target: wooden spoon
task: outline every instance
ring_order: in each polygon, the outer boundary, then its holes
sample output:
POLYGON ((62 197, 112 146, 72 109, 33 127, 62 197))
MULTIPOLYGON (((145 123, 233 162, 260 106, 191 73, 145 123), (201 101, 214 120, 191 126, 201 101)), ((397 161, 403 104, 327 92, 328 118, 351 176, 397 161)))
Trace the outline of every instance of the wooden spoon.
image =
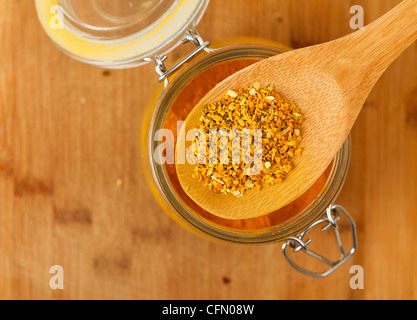
MULTIPOLYGON (((259 81, 264 86, 273 84, 276 91, 284 97, 294 102, 300 109, 305 119, 302 128, 303 141, 301 145, 304 154, 294 162, 295 167, 283 182, 274 186, 265 186, 261 191, 249 190, 241 199, 232 195, 216 194, 201 183, 192 178, 195 166, 188 164, 177 164, 177 171, 180 183, 191 199, 204 209, 217 216, 228 219, 245 219, 259 217, 280 209, 305 193, 322 174, 335 157, 347 138, 367 98, 375 84, 386 69, 399 55, 417 39, 417 0, 405 0, 393 10, 365 28, 343 38, 327 43, 281 54, 257 63, 231 76, 219 84, 202 99, 187 118, 178 139, 177 150, 184 150, 179 148, 184 142, 185 132, 196 128, 204 105, 221 99, 228 90, 248 87, 259 81)), ((185 141, 186 151, 192 142, 185 141)))

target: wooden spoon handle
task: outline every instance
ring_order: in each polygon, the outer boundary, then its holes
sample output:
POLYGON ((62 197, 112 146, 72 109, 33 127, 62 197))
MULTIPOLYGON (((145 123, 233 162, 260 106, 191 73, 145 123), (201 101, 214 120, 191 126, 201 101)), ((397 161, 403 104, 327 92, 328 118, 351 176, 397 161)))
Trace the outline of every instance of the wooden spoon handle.
POLYGON ((405 50, 417 39, 417 0, 405 0, 395 8, 374 22, 363 29, 339 40, 343 41, 347 41, 343 44, 353 52, 346 54, 356 54, 351 58, 356 59, 360 58, 362 66, 371 68, 373 72, 381 73, 405 50))

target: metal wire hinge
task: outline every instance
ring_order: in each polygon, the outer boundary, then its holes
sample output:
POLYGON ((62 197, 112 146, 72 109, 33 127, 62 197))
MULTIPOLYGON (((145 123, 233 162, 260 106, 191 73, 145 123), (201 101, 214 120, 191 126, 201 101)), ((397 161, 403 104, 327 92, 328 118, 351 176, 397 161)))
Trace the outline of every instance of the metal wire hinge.
POLYGON ((185 37, 181 42, 184 44, 190 42, 197 46, 197 48, 168 70, 167 69, 164 62, 165 62, 167 58, 166 54, 161 56, 157 55, 152 59, 147 57, 144 61, 151 62, 155 65, 155 69, 159 76, 158 82, 165 82, 165 87, 169 84, 168 80, 169 76, 176 72, 178 70, 186 63, 193 59, 197 55, 204 51, 208 53, 215 51, 215 50, 209 48, 211 42, 203 40, 196 30, 193 31, 187 31, 185 37))
POLYGON ((297 270, 312 277, 319 278, 323 278, 328 276, 341 266, 354 255, 357 249, 357 235, 355 223, 344 208, 336 205, 333 205, 328 208, 319 221, 317 221, 304 231, 298 235, 290 238, 282 247, 283 253, 288 262, 297 270), (341 255, 339 260, 334 262, 329 260, 323 256, 316 253, 307 247, 312 243, 311 239, 305 240, 305 238, 308 233, 319 225, 324 225, 321 230, 324 232, 333 229, 341 255), (317 273, 309 271, 297 265, 289 255, 288 249, 291 249, 294 253, 303 252, 329 266, 329 268, 324 273, 317 273), (339 231, 338 223, 342 215, 344 217, 348 220, 349 224, 350 223, 352 235, 352 248, 346 255, 339 231))

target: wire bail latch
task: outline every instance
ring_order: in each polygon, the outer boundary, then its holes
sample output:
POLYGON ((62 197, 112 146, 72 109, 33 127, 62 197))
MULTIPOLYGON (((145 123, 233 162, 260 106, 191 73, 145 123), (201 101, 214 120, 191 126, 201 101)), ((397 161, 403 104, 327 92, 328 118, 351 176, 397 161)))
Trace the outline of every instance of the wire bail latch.
POLYGON ((164 82, 166 88, 169 83, 168 80, 169 76, 176 72, 178 70, 186 63, 193 59, 197 55, 204 51, 208 53, 215 51, 214 49, 209 49, 210 43, 209 41, 204 41, 197 31, 198 30, 186 31, 185 38, 181 40, 181 44, 185 44, 189 42, 193 43, 197 48, 181 60, 171 68, 167 70, 165 63, 167 56, 165 55, 161 56, 157 55, 152 59, 147 57, 144 61, 151 62, 155 65, 155 69, 159 76, 158 82, 164 82))
POLYGON ((297 236, 289 238, 283 246, 282 250, 285 257, 291 265, 294 268, 300 272, 312 277, 319 278, 323 278, 328 276, 341 266, 354 255, 357 249, 357 232, 355 223, 348 213, 343 207, 336 205, 330 205, 322 216, 322 218, 311 225, 304 231, 297 236), (329 230, 333 230, 335 235, 340 253, 340 257, 338 261, 331 261, 323 256, 309 249, 309 245, 312 243, 311 239, 305 240, 308 233, 320 225, 324 225, 321 230, 325 232, 329 230), (305 269, 296 264, 290 256, 288 248, 295 253, 303 252, 312 257, 328 265, 330 267, 324 273, 316 273, 305 269), (342 216, 347 219, 351 227, 352 237, 352 247, 348 253, 346 254, 340 235, 338 223, 342 216))

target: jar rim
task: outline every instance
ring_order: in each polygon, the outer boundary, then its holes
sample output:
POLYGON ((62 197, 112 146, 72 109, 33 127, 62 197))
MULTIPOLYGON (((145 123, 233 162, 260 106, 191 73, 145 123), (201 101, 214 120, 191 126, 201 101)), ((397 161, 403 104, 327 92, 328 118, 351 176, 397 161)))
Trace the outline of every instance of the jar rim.
POLYGON ((153 114, 148 135, 148 151, 152 174, 158 188, 165 201, 176 216, 189 227, 200 235, 204 235, 210 238, 237 244, 252 244, 271 243, 283 241, 303 230, 319 218, 329 205, 333 204, 340 192, 344 183, 349 166, 350 158, 351 141, 349 137, 335 158, 330 175, 323 190, 309 206, 294 217, 278 225, 265 229, 243 231, 216 225, 195 213, 186 205, 176 193, 170 182, 163 165, 156 164, 154 157, 155 143, 153 138, 156 131, 163 128, 168 111, 179 92, 199 73, 223 62, 244 58, 266 58, 270 56, 285 52, 285 50, 268 46, 249 44, 250 45, 241 44, 225 47, 205 55, 181 70, 172 82, 163 91, 158 101, 153 114))

